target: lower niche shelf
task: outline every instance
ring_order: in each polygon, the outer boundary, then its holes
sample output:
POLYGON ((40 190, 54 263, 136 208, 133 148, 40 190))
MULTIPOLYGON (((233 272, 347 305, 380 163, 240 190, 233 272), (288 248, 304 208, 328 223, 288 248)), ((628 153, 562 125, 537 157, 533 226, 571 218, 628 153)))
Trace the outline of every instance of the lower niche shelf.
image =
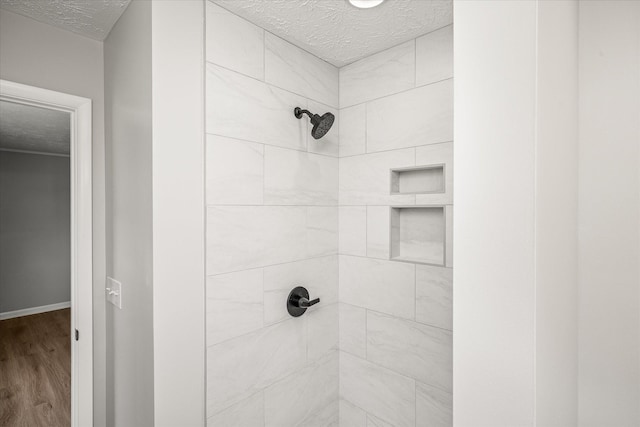
POLYGON ((390 218, 390 233, 390 256, 392 260, 441 266, 445 265, 445 206, 408 206, 406 207, 391 207, 390 218))

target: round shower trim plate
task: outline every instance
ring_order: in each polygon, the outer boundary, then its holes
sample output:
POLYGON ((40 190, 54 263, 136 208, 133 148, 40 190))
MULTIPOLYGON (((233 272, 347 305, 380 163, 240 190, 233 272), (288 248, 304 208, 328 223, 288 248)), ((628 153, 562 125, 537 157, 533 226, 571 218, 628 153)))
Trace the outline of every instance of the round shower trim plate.
POLYGON ((386 0, 348 0, 349 3, 354 6, 358 8, 365 9, 367 9, 375 7, 383 3, 386 0))

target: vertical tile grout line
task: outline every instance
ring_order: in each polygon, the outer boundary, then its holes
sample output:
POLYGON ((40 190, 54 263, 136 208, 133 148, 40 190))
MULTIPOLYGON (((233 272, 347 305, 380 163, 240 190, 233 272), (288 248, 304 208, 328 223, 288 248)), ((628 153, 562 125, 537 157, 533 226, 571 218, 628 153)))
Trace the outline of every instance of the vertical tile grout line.
POLYGON ((338 67, 338 107, 337 111, 338 117, 338 132, 337 167, 337 208, 338 218, 337 239, 338 243, 336 260, 337 266, 337 292, 338 340, 338 370, 337 374, 338 378, 338 391, 337 395, 338 407, 338 426, 340 423, 340 409, 341 373, 342 357, 341 353, 342 349, 341 340, 342 333, 341 324, 341 319, 342 305, 340 296, 341 286, 340 272, 341 256, 340 242, 341 232, 341 209, 340 188, 341 176, 340 172, 342 159, 342 145, 343 145, 341 129, 343 125, 342 111, 340 103, 340 70, 338 67))
POLYGON ((342 350, 341 339, 342 332, 341 325, 341 318, 342 306, 340 296, 340 261, 341 257, 340 240, 341 221, 340 182, 340 171, 342 144, 341 134, 340 130, 343 125, 342 121, 340 105, 340 70, 338 67, 338 106, 337 110, 338 120, 338 136, 337 159, 337 186, 336 195, 337 202, 336 204, 338 220, 337 229, 337 253, 336 257, 337 271, 337 282, 336 286, 337 290, 337 352, 338 361, 337 376, 338 390, 337 394, 338 408, 338 426, 340 423, 340 401, 341 379, 341 365, 342 361, 341 350, 342 350))
POLYGON ((364 128, 365 150, 363 154, 367 154, 368 152, 368 105, 368 101, 364 103, 364 128))
POLYGON ((413 320, 417 322, 417 264, 414 264, 414 313, 413 320))
MULTIPOLYGON (((538 307, 538 294, 536 286, 538 275, 538 267, 539 263, 537 247, 538 240, 537 233, 539 225, 534 219, 533 236, 533 280, 534 286, 533 295, 533 311, 532 315, 533 329, 532 345, 534 350, 533 355, 533 363, 532 382, 534 390, 532 394, 533 405, 532 412, 533 425, 537 425, 538 411, 538 396, 537 391, 538 375, 538 353, 537 349, 538 339, 537 311, 538 307)), ((538 189, 538 168, 539 154, 537 148, 538 138, 540 137, 539 129, 540 121, 540 115, 539 111, 540 103, 539 83, 540 79, 540 5, 536 1, 535 6, 535 53, 536 57, 535 66, 535 91, 534 102, 535 106, 534 129, 534 143, 537 147, 533 150, 534 188, 535 193, 538 189)), ((534 215, 538 214, 538 200, 534 192, 533 203, 534 215)))
POLYGON ((263 61, 262 80, 265 84, 266 82, 266 33, 264 29, 262 29, 262 34, 263 54, 263 61))
POLYGON ((262 202, 261 206, 265 206, 266 194, 266 160, 267 146, 261 143, 262 147, 262 202))
POLYGON ((368 248, 369 250, 368 243, 368 236, 369 232, 368 223, 368 213, 369 205, 365 205, 365 257, 369 257, 368 248))
POLYGON ((202 103, 203 136, 202 134, 203 147, 202 151, 203 159, 203 177, 204 181, 203 186, 204 198, 203 217, 204 245, 203 250, 204 272, 204 329, 204 379, 203 383, 204 387, 203 393, 204 407, 204 423, 207 424, 208 414, 208 355, 209 351, 207 339, 208 327, 207 299, 208 295, 207 284, 208 273, 207 268, 207 242, 208 220, 207 179, 207 156, 209 149, 207 142, 207 42, 207 10, 209 9, 208 2, 204 2, 202 11, 204 19, 202 31, 203 31, 202 58, 203 62, 201 66, 202 74, 202 88, 203 92, 201 101, 202 103))
POLYGON ((368 311, 369 313, 368 309, 365 308, 365 360, 369 361, 368 356, 368 311))
POLYGON ((414 379, 414 426, 418 427, 417 426, 418 424, 417 413, 417 393, 418 381, 414 379))
POLYGON ((265 268, 263 267, 261 268, 262 272, 262 302, 263 300, 262 309, 262 328, 263 330, 266 326, 265 309, 265 302, 264 304, 265 298, 264 299, 265 293, 265 268))
MULTIPOLYGON (((267 149, 266 144, 262 144, 262 151, 263 155, 262 162, 263 167, 262 172, 262 206, 265 206, 266 194, 266 159, 267 149)), ((262 31, 263 59, 262 80, 266 85, 266 42, 265 31, 263 28, 262 31)), ((265 389, 262 389, 263 409, 262 423, 263 427, 266 426, 267 405, 265 389)), ((262 329, 266 328, 265 307, 264 302, 265 268, 262 268, 263 284, 262 282, 263 292, 263 324, 262 329)))
POLYGON ((414 41, 414 64, 413 71, 414 71, 413 75, 414 79, 414 83, 413 87, 414 89, 418 87, 417 84, 417 44, 418 38, 416 38, 412 41, 414 41))

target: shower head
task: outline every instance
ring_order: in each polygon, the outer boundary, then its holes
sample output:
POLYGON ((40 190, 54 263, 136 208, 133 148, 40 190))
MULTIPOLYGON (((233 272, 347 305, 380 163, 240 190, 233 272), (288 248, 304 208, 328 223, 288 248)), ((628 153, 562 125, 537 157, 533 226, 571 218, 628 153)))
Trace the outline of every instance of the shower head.
POLYGON ((314 139, 320 139, 329 131, 332 126, 334 122, 335 118, 334 114, 327 112, 321 116, 317 114, 313 114, 307 110, 304 110, 298 107, 294 108, 294 114, 296 118, 301 119, 303 114, 307 114, 310 118, 313 125, 311 133, 314 139))

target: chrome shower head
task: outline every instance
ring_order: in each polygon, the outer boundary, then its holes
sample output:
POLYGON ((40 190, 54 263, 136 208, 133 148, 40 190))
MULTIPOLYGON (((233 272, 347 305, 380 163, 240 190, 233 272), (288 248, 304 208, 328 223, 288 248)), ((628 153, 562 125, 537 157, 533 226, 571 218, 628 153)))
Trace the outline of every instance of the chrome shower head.
POLYGON ((311 133, 314 139, 319 139, 323 137, 330 129, 334 123, 335 117, 332 113, 328 112, 321 116, 317 114, 313 114, 307 110, 304 110, 298 107, 294 108, 294 114, 296 118, 301 119, 303 114, 307 114, 310 118, 313 125, 311 133))

